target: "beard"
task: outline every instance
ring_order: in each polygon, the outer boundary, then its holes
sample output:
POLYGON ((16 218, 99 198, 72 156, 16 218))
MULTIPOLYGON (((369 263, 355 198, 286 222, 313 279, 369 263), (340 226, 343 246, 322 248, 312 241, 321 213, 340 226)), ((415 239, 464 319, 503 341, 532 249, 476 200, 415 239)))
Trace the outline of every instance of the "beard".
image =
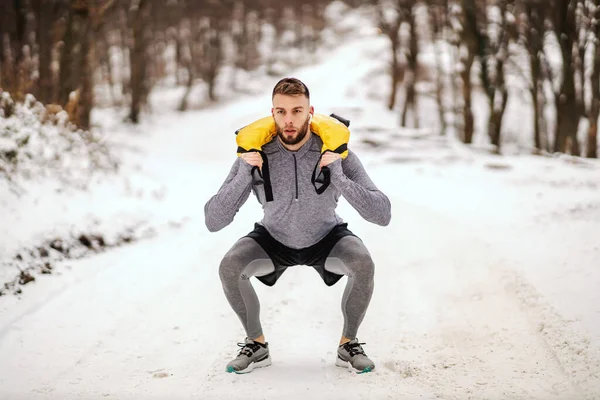
POLYGON ((284 133, 283 129, 282 129, 276 124, 277 134, 283 143, 289 145, 295 145, 301 142, 306 136, 308 132, 309 126, 309 120, 310 115, 300 129, 293 128, 297 130, 295 136, 289 137, 284 133))

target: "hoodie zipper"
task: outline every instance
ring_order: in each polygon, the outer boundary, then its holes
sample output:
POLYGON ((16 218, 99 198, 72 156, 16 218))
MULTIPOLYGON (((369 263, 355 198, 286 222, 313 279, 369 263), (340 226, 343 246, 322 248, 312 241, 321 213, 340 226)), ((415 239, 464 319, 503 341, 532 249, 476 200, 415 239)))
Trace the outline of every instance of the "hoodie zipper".
POLYGON ((295 177, 295 186, 296 190, 295 199, 298 200, 298 178, 297 161, 295 155, 293 154, 294 161, 295 177))

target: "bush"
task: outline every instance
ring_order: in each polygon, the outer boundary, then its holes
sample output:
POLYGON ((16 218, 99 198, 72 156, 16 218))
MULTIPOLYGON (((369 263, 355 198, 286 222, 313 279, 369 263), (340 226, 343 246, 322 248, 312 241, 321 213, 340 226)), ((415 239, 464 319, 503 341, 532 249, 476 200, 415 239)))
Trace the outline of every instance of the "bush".
POLYGON ((50 105, 45 107, 31 95, 27 95, 23 103, 15 103, 7 92, 0 93, 0 180, 4 178, 12 182, 22 179, 45 178, 52 177, 70 185, 85 186, 94 173, 100 171, 114 171, 119 167, 107 144, 103 142, 101 137, 90 132, 79 129, 69 122, 67 113, 60 106, 50 105))

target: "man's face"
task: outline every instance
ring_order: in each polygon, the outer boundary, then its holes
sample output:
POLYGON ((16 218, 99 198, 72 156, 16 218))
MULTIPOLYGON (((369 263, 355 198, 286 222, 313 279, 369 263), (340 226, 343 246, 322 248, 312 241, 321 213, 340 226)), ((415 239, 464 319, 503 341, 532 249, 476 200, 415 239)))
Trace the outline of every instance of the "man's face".
POLYGON ((313 107, 309 105, 308 99, 303 95, 290 95, 276 94, 273 98, 273 105, 272 112, 277 128, 277 134, 285 144, 294 145, 302 141, 305 137, 309 129, 310 121, 309 117, 314 113, 313 107))

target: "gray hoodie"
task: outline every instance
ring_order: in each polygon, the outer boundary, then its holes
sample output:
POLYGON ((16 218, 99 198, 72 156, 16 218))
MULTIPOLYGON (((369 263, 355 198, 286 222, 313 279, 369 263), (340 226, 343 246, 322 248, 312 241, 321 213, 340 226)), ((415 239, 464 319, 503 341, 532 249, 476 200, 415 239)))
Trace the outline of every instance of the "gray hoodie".
POLYGON ((365 220, 383 226, 389 224, 391 217, 391 204, 386 195, 379 191, 369 177, 356 154, 349 150, 347 158, 341 160, 337 160, 329 165, 331 172, 331 184, 322 194, 318 195, 311 181, 312 174, 321 154, 322 142, 319 136, 312 134, 310 139, 298 150, 294 152, 287 150, 277 137, 262 148, 267 157, 273 193, 273 201, 266 202, 263 181, 257 173, 251 173, 253 167, 240 158, 235 161, 225 181, 217 193, 205 204, 205 220, 207 228, 212 232, 220 230, 232 222, 235 215, 248 198, 251 190, 263 207, 264 215, 260 222, 275 239, 290 248, 299 249, 308 247, 318 242, 336 225, 344 222, 335 211, 341 194, 358 212, 365 220))

